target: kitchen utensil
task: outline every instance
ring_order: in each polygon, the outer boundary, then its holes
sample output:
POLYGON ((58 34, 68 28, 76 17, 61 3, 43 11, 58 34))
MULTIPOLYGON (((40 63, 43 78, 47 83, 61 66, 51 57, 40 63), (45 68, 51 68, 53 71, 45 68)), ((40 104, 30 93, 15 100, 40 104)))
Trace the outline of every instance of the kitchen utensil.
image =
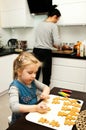
POLYGON ((8 47, 12 48, 16 48, 18 42, 17 39, 9 39, 7 44, 8 46, 8 47))
POLYGON ((26 50, 27 48, 27 41, 25 40, 20 40, 22 41, 18 41, 18 47, 17 45, 18 49, 26 50))

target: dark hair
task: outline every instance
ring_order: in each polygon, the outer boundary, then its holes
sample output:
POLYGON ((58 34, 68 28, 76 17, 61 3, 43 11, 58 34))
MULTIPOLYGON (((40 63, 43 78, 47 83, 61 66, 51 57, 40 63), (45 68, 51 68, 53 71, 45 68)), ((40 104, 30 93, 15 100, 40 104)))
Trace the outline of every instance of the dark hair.
POLYGON ((57 15, 57 17, 60 17, 61 15, 60 11, 56 8, 57 6, 58 5, 53 5, 49 8, 48 15, 48 16, 52 16, 57 15))

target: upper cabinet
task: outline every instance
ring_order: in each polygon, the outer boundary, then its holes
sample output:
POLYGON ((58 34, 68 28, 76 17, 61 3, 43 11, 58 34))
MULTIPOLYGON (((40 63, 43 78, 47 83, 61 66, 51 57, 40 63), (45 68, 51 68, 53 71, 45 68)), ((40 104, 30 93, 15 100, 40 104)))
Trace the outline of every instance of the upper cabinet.
POLYGON ((86 14, 85 16, 86 8, 86 0, 69 0, 71 1, 67 0, 62 1, 64 0, 53 0, 53 4, 57 4, 58 5, 58 9, 61 11, 61 15, 62 15, 58 23, 58 25, 86 25, 86 14))
POLYGON ((27 2, 27 0, 6 0, 8 1, 4 0, 1 0, 1 6, 0 4, 1 8, 1 27, 3 28, 7 28, 12 27, 10 28, 19 27, 33 27, 33 17, 30 13, 29 8, 27 2))

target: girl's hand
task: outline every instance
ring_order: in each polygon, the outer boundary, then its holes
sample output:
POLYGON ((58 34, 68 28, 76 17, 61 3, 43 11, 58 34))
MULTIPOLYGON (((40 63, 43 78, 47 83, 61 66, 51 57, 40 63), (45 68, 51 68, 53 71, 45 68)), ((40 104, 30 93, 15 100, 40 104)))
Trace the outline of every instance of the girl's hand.
POLYGON ((48 99, 49 98, 49 94, 42 92, 40 96, 40 99, 48 99))
POLYGON ((42 102, 38 104, 36 108, 36 111, 40 113, 46 113, 48 110, 48 105, 47 107, 46 103, 42 102))

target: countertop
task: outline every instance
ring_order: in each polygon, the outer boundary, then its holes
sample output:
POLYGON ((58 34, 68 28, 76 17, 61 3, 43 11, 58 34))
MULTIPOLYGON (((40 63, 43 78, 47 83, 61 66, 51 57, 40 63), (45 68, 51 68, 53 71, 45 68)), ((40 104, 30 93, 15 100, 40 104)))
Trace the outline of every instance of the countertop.
MULTIPOLYGON (((18 54, 21 53, 14 50, 16 49, 3 49, 0 53, 0 57, 13 54, 18 54)), ((28 49, 24 50, 26 51, 30 50, 28 49)))
POLYGON ((86 56, 80 57, 81 56, 77 56, 77 53, 73 51, 69 50, 65 50, 61 51, 63 50, 60 51, 56 50, 52 50, 52 57, 56 57, 67 58, 77 59, 81 59, 86 60, 86 56))
MULTIPOLYGON (((68 51, 69 50, 62 51, 52 50, 52 57, 56 57, 67 58, 80 59, 86 60, 86 59, 85 55, 84 57, 77 56, 76 54, 77 53, 70 50, 68 51)), ((0 53, 0 57, 13 54, 18 54, 21 52, 17 52, 13 49, 3 49, 0 53)), ((29 49, 29 48, 24 51, 27 51, 32 52, 32 49, 29 49)))

